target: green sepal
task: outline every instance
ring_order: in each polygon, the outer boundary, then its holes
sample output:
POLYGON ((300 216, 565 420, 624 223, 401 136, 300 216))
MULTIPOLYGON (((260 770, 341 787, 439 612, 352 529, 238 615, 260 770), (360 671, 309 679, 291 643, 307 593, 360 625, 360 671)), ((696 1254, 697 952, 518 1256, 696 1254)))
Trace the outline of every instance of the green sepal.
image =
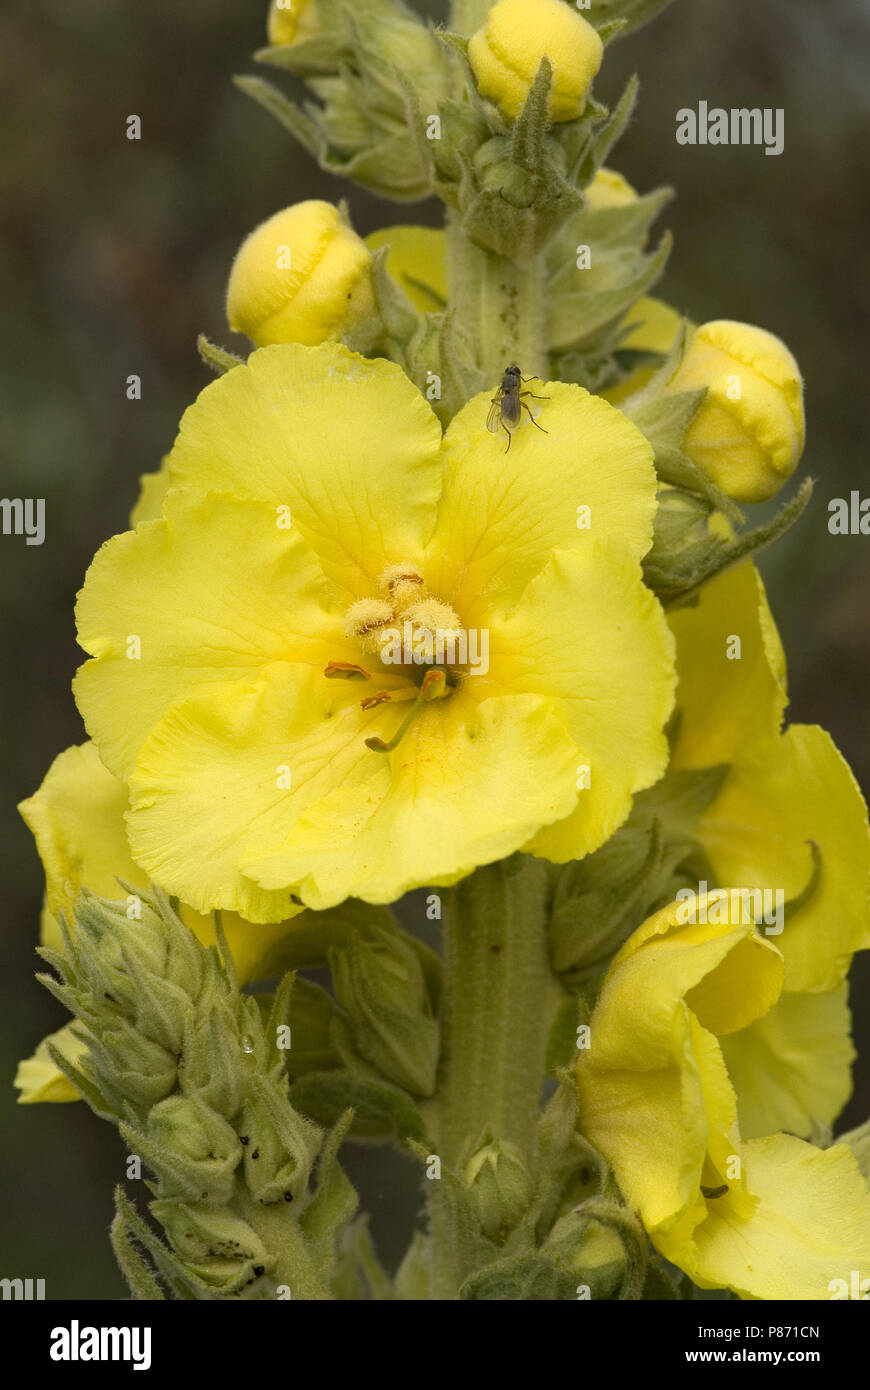
POLYGON ((276 1067, 270 1073, 253 1075, 250 1079, 248 1093, 238 1124, 247 1142, 242 1145, 245 1183, 254 1200, 266 1206, 297 1200, 304 1195, 313 1163, 319 1151, 321 1138, 319 1129, 295 1110, 289 1099, 287 1082, 276 1067))
POLYGON ((460 1287, 458 1298, 463 1301, 566 1301, 576 1298, 577 1277, 562 1271, 540 1254, 511 1257, 493 1262, 467 1278, 460 1287))
POLYGON ((419 1110, 406 1091, 378 1077, 345 1067, 340 1067, 326 1072, 310 1072, 294 1081, 290 1089, 290 1098, 295 1107, 324 1127, 334 1123, 349 1107, 354 1111, 350 1137, 355 1139, 402 1143, 410 1139, 423 1140, 425 1133, 425 1124, 419 1110))
POLYGON ((318 912, 309 910, 290 931, 277 941, 264 960, 261 974, 262 978, 308 968, 318 968, 327 965, 330 949, 346 946, 354 932, 368 938, 383 932, 397 932, 418 956, 434 1004, 440 989, 441 961, 437 954, 416 938, 398 928, 395 916, 388 907, 369 904, 355 899, 347 899, 337 907, 318 912))
POLYGON ((804 512, 812 494, 813 484, 811 479, 806 479, 792 499, 781 507, 771 520, 728 539, 715 535, 699 535, 681 551, 674 553, 671 542, 655 544, 643 561, 645 581, 666 607, 674 607, 692 601, 703 585, 719 574, 761 551, 785 534, 804 512))
POLYGON ((390 1081, 422 1097, 433 1093, 439 1052, 439 1028, 418 954, 397 930, 352 934, 344 946, 330 948, 329 960, 336 997, 345 1010, 356 1051, 390 1081))
POLYGON ((391 1301, 397 1297, 390 1278, 379 1262, 373 1244, 366 1214, 362 1214, 345 1230, 340 1239, 336 1265, 331 1281, 332 1290, 339 1301, 391 1301))
POLYGON ((273 1000, 265 1029, 273 1047, 272 1061, 280 1061, 291 1081, 309 1072, 326 1070, 341 1063, 332 1040, 332 1027, 340 1012, 333 998, 319 985, 302 977, 287 974, 273 1000), (280 1047, 278 1041, 280 1028, 290 1029, 290 1048, 280 1047))
POLYGON ((690 836, 702 814, 712 803, 724 784, 730 770, 730 764, 719 764, 708 768, 670 770, 656 785, 636 795, 629 823, 633 826, 646 826, 658 821, 672 834, 690 836))
POLYGON ((315 1190, 299 1220, 299 1226, 318 1269, 322 1270, 327 1278, 331 1278, 340 1234, 352 1220, 358 1207, 357 1193, 340 1166, 338 1159, 340 1146, 349 1133, 353 1117, 352 1110, 346 1110, 338 1120, 324 1139, 317 1163, 315 1190))
POLYGON ((138 1154, 159 1178, 156 1190, 160 1198, 184 1201, 204 1202, 212 1206, 225 1205, 232 1197, 236 1169, 242 1157, 242 1147, 235 1131, 230 1124, 196 1097, 171 1096, 154 1106, 150 1112, 145 1129, 123 1124, 118 1128, 131 1153, 138 1154))
POLYGON ((600 32, 608 28, 616 18, 622 21, 619 32, 623 35, 628 35, 660 14, 668 7, 672 0, 591 0, 589 8, 584 10, 584 17, 600 32))
POLYGON ((262 65, 274 67, 301 77, 334 72, 337 60, 337 52, 335 36, 331 34, 318 34, 310 38, 292 43, 265 47, 255 51, 253 55, 254 60, 262 65))
POLYGON ((197 338, 197 349, 202 360, 207 365, 218 375, 222 375, 240 365, 244 365, 244 359, 211 342, 204 333, 200 333, 197 338))
POLYGON ((259 77, 240 75, 233 78, 234 85, 277 119, 315 159, 321 162, 325 151, 325 143, 314 120, 272 84, 259 77))
POLYGON ((692 847, 683 839, 667 836, 657 819, 649 826, 628 823, 595 853, 565 869, 557 885, 551 921, 551 937, 554 968, 578 982, 598 976, 631 933, 650 914, 651 907, 667 894, 674 872, 692 847))
MULTIPOLYGON (((559 315, 561 320, 570 323, 571 341, 565 341, 566 329, 559 330, 556 320, 558 360, 564 364, 571 353, 585 353, 600 347, 599 341, 602 334, 622 320, 637 300, 644 295, 662 275, 673 245, 672 235, 666 231, 655 250, 650 255, 634 248, 627 253, 618 250, 611 258, 608 252, 599 252, 596 264, 594 246, 592 265, 588 271, 575 271, 583 280, 582 287, 560 292, 556 286, 551 292, 560 294, 559 315)), ((605 215, 596 213, 587 216, 591 219, 605 215)), ((580 240, 578 244, 593 244, 580 240)))
POLYGON ((429 401, 442 424, 446 426, 464 404, 484 387, 484 378, 469 346, 457 328, 455 311, 449 310, 443 313, 427 314, 408 349, 408 373, 425 396, 431 372, 440 380, 441 395, 429 401))
POLYGON ((134 1226, 127 1216, 124 1208, 129 1206, 125 1198, 123 1208, 117 1198, 124 1197, 119 1187, 116 1192, 116 1212, 110 1228, 110 1238, 114 1254, 134 1298, 138 1301, 165 1301, 165 1295, 148 1262, 141 1250, 137 1248, 134 1226))

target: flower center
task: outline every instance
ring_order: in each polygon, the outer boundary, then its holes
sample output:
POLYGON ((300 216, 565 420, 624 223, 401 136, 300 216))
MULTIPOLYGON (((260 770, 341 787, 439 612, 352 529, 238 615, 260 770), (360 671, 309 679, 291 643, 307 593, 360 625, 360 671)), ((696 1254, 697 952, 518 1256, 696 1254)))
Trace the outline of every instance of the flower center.
MULTIPOLYGON (((409 563, 390 566, 378 580, 379 595, 357 600, 345 613, 344 634, 357 643, 363 656, 374 657, 384 672, 405 677, 406 684, 395 689, 375 691, 361 700, 363 710, 380 705, 412 702, 410 712, 388 744, 377 738, 366 739, 367 745, 376 751, 389 751, 396 746, 423 704, 449 697, 473 662, 477 646, 469 653, 469 636, 454 609, 430 593, 418 566, 409 563)), ((371 680, 372 673, 364 667, 334 662, 325 671, 331 677, 371 680)))

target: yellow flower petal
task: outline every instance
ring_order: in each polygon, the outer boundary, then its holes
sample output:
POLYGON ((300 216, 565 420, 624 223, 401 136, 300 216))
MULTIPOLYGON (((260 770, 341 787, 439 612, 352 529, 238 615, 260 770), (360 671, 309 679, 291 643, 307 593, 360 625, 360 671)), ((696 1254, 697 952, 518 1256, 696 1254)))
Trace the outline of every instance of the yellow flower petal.
POLYGON ((581 549, 557 552, 529 586, 511 617, 492 620, 489 687, 499 691, 547 696, 580 752, 575 778, 580 784, 570 816, 539 831, 527 848, 558 862, 589 853, 603 843, 629 815, 632 794, 658 780, 667 764, 668 748, 663 732, 673 701, 673 644, 660 605, 642 583, 639 563, 616 541, 588 541, 581 549))
POLYGON ((799 895, 813 877, 812 841, 821 852, 821 875, 813 896, 784 925, 782 933, 773 937, 786 962, 786 989, 793 991, 829 991, 844 979, 855 951, 870 946, 870 839, 866 806, 850 769, 827 733, 815 726, 793 725, 775 740, 757 746, 755 753, 735 765, 717 796, 702 817, 696 831, 720 882, 783 891, 785 902, 799 895))
POLYGON ((69 918, 83 886, 102 896, 119 899, 125 896, 117 881, 120 877, 144 888, 146 881, 131 859, 122 821, 127 801, 124 786, 104 766, 93 743, 68 748, 56 757, 37 792, 19 805, 19 811, 34 836, 47 879, 40 938, 43 945, 62 950, 62 938, 56 915, 62 912, 69 918))
POLYGON ((306 667, 281 664, 265 667, 257 681, 219 684, 180 700, 153 730, 141 749, 130 783, 129 839, 135 859, 168 891, 177 893, 201 912, 216 908, 237 911, 251 922, 277 922, 294 910, 291 891, 264 892, 242 876, 238 865, 248 847, 279 841, 290 829, 304 803, 343 771, 348 759, 376 771, 379 763, 364 743, 357 691, 344 681, 330 682, 306 667))
MULTIPOLYGON (((677 642, 679 732, 673 756, 674 768, 710 767, 742 758, 751 747, 778 734, 786 701, 784 655, 760 576, 751 561, 721 575, 703 588, 697 606, 680 608, 668 616, 677 642)), ((743 883, 727 876, 721 882, 743 883)))
POLYGON ((619 172, 603 166, 596 171, 595 176, 584 191, 585 205, 587 210, 596 211, 629 205, 637 201, 638 193, 619 172))
MULTIPOLYGON (((624 946, 609 971, 591 1021, 591 1047, 578 1060, 577 1081, 582 1131, 608 1159, 627 1202, 638 1211, 655 1247, 703 1288, 729 1287, 748 1299, 830 1298, 835 1279, 849 1280, 852 1269, 870 1272, 870 1192, 852 1154, 842 1144, 824 1152, 782 1133, 742 1141, 737 1119, 738 1101, 728 1057, 738 1056, 738 1073, 765 1055, 750 1049, 752 1035, 780 1043, 795 1023, 797 1003, 776 1011, 783 966, 778 951, 730 912, 728 920, 715 927, 703 921, 717 896, 711 894, 690 904, 672 904, 647 921, 624 946), (697 924, 681 925, 687 909, 695 912, 697 924)), ((793 1058, 792 1076, 773 1070, 774 1085, 795 1088, 797 1105, 820 1094, 820 1076, 810 1076, 806 1056, 793 1058)), ((842 1023, 833 1000, 829 1010, 820 1009, 811 1016, 821 1035, 842 1023)), ((742 1096, 752 1121, 762 1123, 750 1088, 742 1096)))
POLYGON ((412 886, 458 878, 479 863, 503 857, 519 847, 542 818, 562 816, 573 800, 577 748, 541 700, 529 696, 487 701, 480 707, 458 694, 425 708, 391 756, 374 753, 363 740, 375 734, 388 740, 404 711, 382 706, 363 713, 355 686, 318 679, 302 667, 274 666, 253 686, 237 684, 205 692, 175 706, 144 746, 131 785, 130 839, 137 857, 170 891, 181 887, 192 902, 236 908, 252 921, 268 921, 286 912, 291 892, 318 909, 338 903, 351 894, 372 901, 392 901, 412 886))
MULTIPOLYGON (((117 901, 127 896, 119 880, 144 893, 148 888, 148 875, 132 860, 124 823, 127 801, 125 785, 105 768, 93 743, 70 747, 56 758, 38 791, 18 808, 34 835, 46 876, 45 902, 41 923, 41 943, 59 950, 64 948, 56 915, 63 912, 69 921, 82 888, 117 901)), ((258 979, 270 947, 290 929, 286 922, 272 927, 255 926, 228 912, 221 921, 241 984, 258 979)), ((213 917, 203 916, 181 903, 180 916, 205 946, 216 943, 213 917)), ((294 916, 298 910, 294 907, 287 916, 294 916)))
POLYGON ((633 935, 617 955, 602 989, 599 1004, 600 1017, 595 1032, 594 1062, 597 1067, 650 1069, 671 1059, 673 1021, 683 999, 709 1031, 735 1032, 773 1008, 782 988, 783 969, 780 953, 732 908, 730 900, 722 899, 722 921, 702 920, 714 917, 714 893, 687 903, 672 903, 651 917, 633 935), (683 920, 691 906, 697 919, 693 922, 683 920))
POLYGON ((129 775, 140 743, 174 701, 195 686, 255 676, 264 665, 276 660, 311 661, 322 670, 330 659, 355 659, 342 634, 342 614, 329 611, 332 600, 317 560, 297 530, 282 530, 280 512, 268 503, 174 491, 165 499, 164 518, 109 540, 92 563, 76 608, 80 643, 95 658, 80 668, 73 687, 87 727, 107 764, 121 776, 129 775))
POLYGON ((165 459, 163 465, 158 471, 141 475, 140 480, 140 495, 130 514, 130 527, 135 528, 140 522, 157 519, 161 516, 164 499, 170 485, 170 478, 165 459))
MULTIPOLYGON (((682 325, 682 319, 679 313, 665 302, 653 297, 643 297, 636 302, 624 317, 622 327, 631 326, 630 331, 618 345, 621 350, 667 354, 672 348, 682 325)), ((636 367, 627 377, 616 385, 602 391, 601 395, 612 404, 619 404, 647 383, 657 368, 653 365, 636 367)))
POLYGON ((477 704, 456 695, 425 710, 389 758, 391 779, 387 787, 382 774, 364 783, 339 786, 307 808, 285 844, 272 854, 251 858, 245 872, 266 888, 296 880, 297 892, 310 907, 329 907, 351 894, 372 902, 390 902, 413 887, 453 883, 479 865, 501 859, 521 847, 540 823, 564 815, 575 799, 577 749, 545 701, 530 694, 495 698, 477 704))
POLYGON ((20 1091, 18 1104, 48 1103, 66 1103, 81 1099, 80 1093, 59 1069, 49 1055, 48 1044, 53 1044, 71 1063, 77 1063, 82 1054, 87 1050, 86 1045, 73 1036, 71 1024, 61 1029, 42 1040, 31 1057, 19 1062, 13 1085, 20 1091))
POLYGON ((445 487, 427 569, 431 587, 461 612, 467 624, 474 624, 475 603, 508 607, 518 600, 528 580, 543 567, 553 549, 580 549, 592 540, 618 535, 629 553, 639 559, 651 545, 656 487, 651 448, 642 434, 623 414, 576 385, 532 382, 525 388, 550 399, 530 402, 546 436, 528 420, 515 431, 509 452, 503 436, 490 434, 485 427, 492 394, 476 396, 453 420, 445 437, 445 487))
POLYGON ((835 990, 817 995, 784 993, 772 1010, 745 1029, 722 1039, 723 1055, 737 1095, 741 1133, 747 1140, 783 1130, 807 1139, 813 1131, 813 1121, 832 1124, 852 1094, 851 1068, 855 1055, 850 1036, 851 1022, 846 984, 835 990))
MULTIPOLYGON (((789 1135, 778 1134, 748 1141, 742 1149, 747 1187, 759 1198, 756 1211, 748 1222, 737 1218, 726 1203, 709 1203, 709 1217, 695 1232, 696 1253, 687 1273, 703 1288, 729 1287, 748 1299, 826 1300, 832 1297, 835 1279, 850 1282, 851 1270, 858 1270, 859 1280, 870 1278, 870 1190, 847 1146, 838 1145, 823 1151, 789 1135)), ((670 1243, 666 1237, 655 1240, 659 1249, 668 1257, 670 1243)))
POLYGON ((634 326, 620 344, 620 348, 666 354, 671 350, 683 320, 678 312, 665 302, 653 297, 643 297, 637 301, 627 313, 624 322, 634 326))
POLYGON ((349 601, 371 591, 387 565, 417 559, 431 533, 441 489, 440 426, 427 403, 399 367, 382 360, 371 362, 334 343, 315 348, 286 343, 253 353, 245 365, 233 369, 207 387, 185 414, 169 461, 173 481, 204 491, 224 492, 291 507, 293 525, 319 556, 324 571, 349 601))
POLYGON ((390 247, 386 263, 388 272, 399 285, 420 313, 432 313, 444 309, 447 297, 447 276, 445 235, 442 229, 411 225, 400 225, 377 230, 365 238, 365 244, 373 252, 385 246, 390 247))

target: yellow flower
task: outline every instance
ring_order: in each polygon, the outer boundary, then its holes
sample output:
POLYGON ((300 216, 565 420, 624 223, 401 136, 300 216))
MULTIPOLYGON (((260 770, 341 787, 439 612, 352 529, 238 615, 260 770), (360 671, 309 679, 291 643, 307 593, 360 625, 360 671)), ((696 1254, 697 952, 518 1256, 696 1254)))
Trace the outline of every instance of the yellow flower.
POLYGON ((670 617, 678 649, 678 732, 671 765, 675 772, 725 766, 730 770, 694 831, 719 883, 770 892, 769 907, 796 901, 814 879, 813 845, 821 860, 818 881, 804 905, 774 922, 771 937, 784 957, 784 992, 775 1008, 745 1030, 730 1034, 722 1045, 738 1094, 742 1132, 751 1138, 781 1128, 808 1136, 815 1120, 831 1124, 850 1094, 853 1053, 845 981, 855 950, 870 948, 870 837, 866 807, 853 775, 828 734, 816 726, 796 725, 780 730, 786 702, 784 655, 759 575, 749 562, 706 585, 696 607, 679 609, 670 617))
POLYGON ((703 1288, 728 1287, 747 1299, 825 1300, 831 1296, 832 1282, 856 1269, 870 1276, 870 1191, 849 1148, 840 1144, 823 1151, 791 1135, 777 1133, 748 1138, 741 1134, 736 1095, 726 1056, 729 1037, 764 1019, 779 999, 783 975, 782 956, 729 899, 718 904, 717 923, 702 920, 713 896, 697 901, 697 924, 682 924, 680 904, 671 904, 643 924, 614 959, 592 1018, 590 1048, 579 1056, 577 1079, 582 1133, 608 1158, 627 1203, 637 1210, 656 1248, 703 1288))
POLYGON ((160 470, 140 475, 140 494, 130 514, 130 525, 133 529, 141 521, 156 519, 161 513, 164 498, 169 486, 169 475, 165 457, 160 470))
POLYGON ((19 1063, 13 1085, 20 1092, 18 1104, 51 1103, 68 1103, 81 1099, 79 1092, 55 1064, 48 1051, 49 1042, 75 1065, 88 1047, 74 1036, 71 1025, 67 1025, 40 1042, 33 1055, 19 1063))
POLYGON ((686 452, 726 494, 740 502, 760 502, 774 495, 792 474, 803 451, 805 432, 801 376, 798 364, 784 343, 773 334, 751 325, 725 320, 706 323, 695 331, 685 357, 667 389, 670 393, 707 388, 707 395, 689 425, 684 442, 686 452))
POLYGON ((231 330, 245 333, 259 346, 283 342, 298 342, 313 345, 342 335, 374 312, 370 253, 356 233, 343 222, 336 207, 328 203, 311 199, 275 214, 248 236, 236 256, 227 289, 227 315, 231 330))
MULTIPOLYGON (((72 920, 74 906, 83 887, 108 898, 123 899, 128 892, 117 883, 121 878, 134 892, 148 890, 148 876, 132 859, 123 822, 128 803, 124 785, 104 767, 92 742, 68 748, 55 759, 38 791, 18 807, 34 836, 47 879, 40 929, 41 944, 63 950, 58 913, 72 920)), ((241 984, 264 977, 271 947, 291 928, 286 921, 272 926, 255 926, 228 912, 221 920, 241 984)), ((77 1098, 75 1091, 54 1067, 43 1044, 20 1072, 27 1100, 61 1100, 77 1098)), ((179 909, 181 917, 204 945, 216 942, 213 920, 182 904, 179 909)), ((287 917, 301 910, 291 905, 287 917)), ((62 1029, 59 1039, 72 1036, 62 1029)))
MULTIPOLYGON (((663 301, 653 297, 643 297, 636 302, 625 316, 622 327, 630 329, 619 345, 620 349, 666 355, 671 350, 680 330, 682 320, 677 311, 663 301)), ((638 366, 623 380, 616 385, 601 391, 602 396, 613 404, 618 404, 637 391, 648 382, 656 370, 656 366, 638 366)))
POLYGON ((380 229, 365 238, 365 244, 372 253, 388 245, 387 270, 421 314, 435 312, 444 309, 447 297, 447 280, 445 238, 441 229, 412 225, 405 225, 380 229))
POLYGON ((313 37, 321 29, 316 0, 272 0, 268 18, 268 42, 273 46, 288 45, 313 37))
POLYGON ((637 201, 638 196, 636 191, 620 173, 605 167, 600 167, 584 192, 586 210, 595 211, 626 206, 637 201))
MULTIPOLYGON (((93 742, 70 747, 56 757, 37 792, 19 805, 20 813, 33 834, 47 879, 39 936, 42 944, 60 950, 64 948, 57 918, 61 912, 71 921, 74 907, 83 887, 103 897, 119 899, 128 896, 118 883, 119 878, 135 890, 148 891, 148 876, 132 859, 124 825, 128 803, 125 787, 102 763, 93 742)), ((227 912, 221 922, 242 985, 263 977, 260 970, 271 948, 288 930, 287 922, 257 927, 227 912)), ((205 946, 216 942, 213 919, 181 904, 179 915, 205 946)), ((290 917, 300 910, 291 906, 290 917)))
POLYGON ((467 54, 481 94, 496 103, 508 118, 515 118, 521 111, 543 58, 549 58, 553 74, 548 106, 551 120, 557 123, 572 120, 582 112, 590 86, 601 65, 603 46, 597 32, 578 12, 559 0, 499 0, 488 13, 482 27, 470 40, 467 54))
POLYGON ((309 907, 327 907, 349 896, 388 903, 413 886, 452 881, 521 847, 560 861, 584 854, 607 839, 628 814, 633 793, 661 775, 666 753, 662 730, 673 699, 671 637, 656 601, 640 580, 639 560, 650 545, 656 480, 648 442, 621 413, 572 384, 545 387, 546 437, 529 423, 515 432, 509 452, 485 427, 491 392, 470 401, 442 437, 436 416, 400 369, 329 344, 313 350, 289 345, 264 349, 205 389, 185 416, 172 456, 163 516, 105 544, 93 563, 78 605, 80 643, 93 655, 76 677, 76 696, 105 763, 131 787, 127 826, 134 858, 156 881, 200 911, 223 907, 256 922, 280 920, 295 893, 309 907))

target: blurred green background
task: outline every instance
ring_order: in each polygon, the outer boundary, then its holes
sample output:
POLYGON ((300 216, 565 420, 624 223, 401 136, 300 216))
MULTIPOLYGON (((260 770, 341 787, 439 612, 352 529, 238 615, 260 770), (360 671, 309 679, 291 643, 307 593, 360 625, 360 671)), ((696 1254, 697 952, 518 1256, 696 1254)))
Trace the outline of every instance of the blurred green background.
MULTIPOLYGON (((44 1277, 49 1298, 113 1299, 126 1296, 107 1244, 112 1186, 124 1176, 120 1140, 81 1106, 15 1108, 11 1082, 17 1060, 65 1018, 33 976, 42 869, 14 804, 36 788, 55 754, 84 735, 68 686, 78 660, 71 606, 92 554, 105 538, 124 527, 141 472, 152 470, 170 445, 181 411, 211 378, 193 348, 198 330, 229 345, 221 301, 234 250, 250 229, 280 207, 308 196, 347 196, 360 233, 398 220, 437 221, 438 205, 394 207, 328 179, 273 121, 229 85, 264 39, 265 0, 154 0, 70 0, 49 7, 7 0, 0 18, 0 96, 4 137, 0 176, 4 252, 0 293, 2 495, 47 498, 47 538, 42 548, 0 536, 4 674, 2 689, 3 1009, 0 1018, 0 1105, 2 1109, 0 1276, 44 1277), (127 402, 124 379, 134 371, 143 377, 143 399, 127 402), (124 138, 129 114, 142 117, 142 141, 124 138)), ((612 161, 640 190, 671 183, 679 196, 662 220, 676 232, 676 248, 661 293, 697 320, 728 316, 757 322, 786 338, 806 374, 809 441, 804 468, 818 479, 816 497, 802 522, 763 563, 790 660, 792 718, 826 725, 868 790, 870 781, 867 705, 870 688, 870 539, 828 535, 827 501, 870 486, 865 437, 870 205, 869 11, 865 0, 796 5, 793 0, 678 0, 663 17, 610 49, 596 91, 607 100, 635 69, 642 76, 639 112, 612 161), (774 159, 758 148, 689 148, 674 143, 675 112, 704 98, 712 105, 785 108, 785 151, 774 159)), ((358 1152, 350 1159, 387 1261, 396 1259, 413 1217, 413 1183, 402 1159, 358 1152)), ((862 1058, 844 1128, 870 1112, 870 971, 862 961, 853 973, 853 1004, 862 1058)), ((445 6, 417 6, 441 17, 445 6)))

